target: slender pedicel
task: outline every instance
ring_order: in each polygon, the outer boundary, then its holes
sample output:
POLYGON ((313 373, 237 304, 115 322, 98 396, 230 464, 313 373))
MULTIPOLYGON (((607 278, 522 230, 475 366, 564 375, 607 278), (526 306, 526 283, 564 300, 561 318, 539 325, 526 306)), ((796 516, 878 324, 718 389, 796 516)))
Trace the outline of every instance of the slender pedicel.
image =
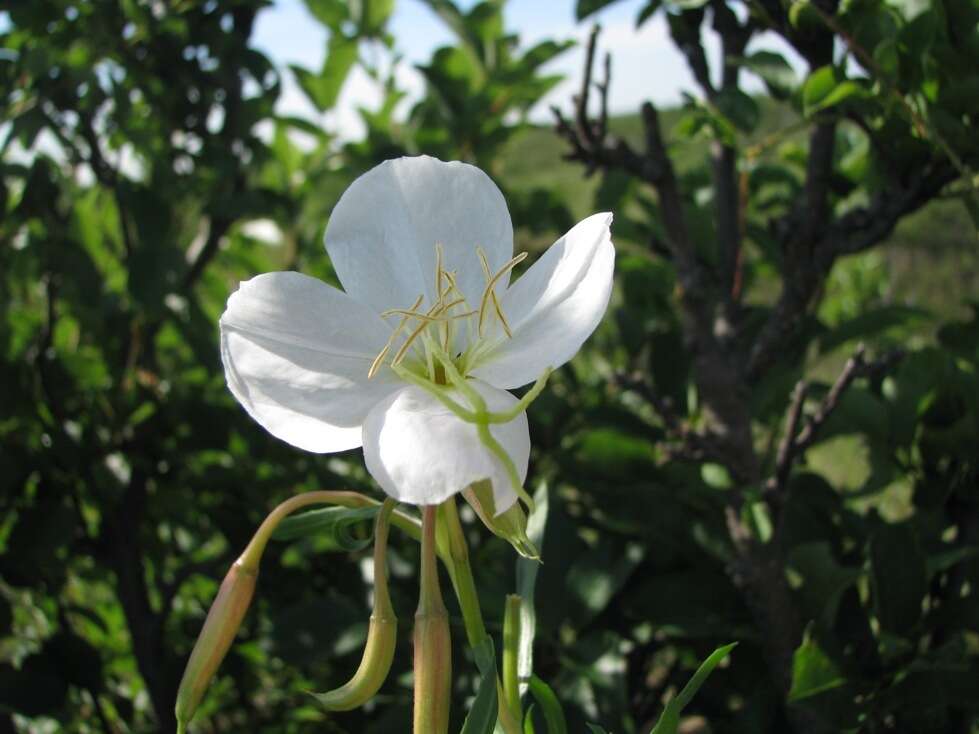
POLYGON ((372 504, 368 498, 353 492, 316 491, 295 496, 279 504, 265 519, 242 554, 230 568, 208 613, 204 625, 192 651, 179 686, 175 707, 178 731, 182 732, 193 717, 208 686, 234 639, 253 597, 261 558, 270 537, 281 521, 293 511, 312 504, 334 504, 352 506, 362 506, 372 504))
POLYGON ((387 678, 395 653, 397 630, 397 619, 391 603, 388 588, 386 566, 386 553, 388 533, 391 515, 397 503, 389 497, 384 503, 376 519, 374 541, 374 603, 365 647, 361 662, 353 676, 345 685, 325 693, 314 694, 319 703, 329 710, 344 711, 359 707, 371 699, 376 694, 387 678))

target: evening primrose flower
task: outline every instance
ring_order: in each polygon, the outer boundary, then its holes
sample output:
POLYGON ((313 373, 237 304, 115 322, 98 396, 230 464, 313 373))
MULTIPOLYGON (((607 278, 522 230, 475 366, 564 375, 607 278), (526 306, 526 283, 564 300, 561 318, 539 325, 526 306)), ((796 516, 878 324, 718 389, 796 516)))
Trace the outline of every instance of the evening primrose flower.
POLYGON ((222 357, 230 390, 251 416, 276 437, 308 452, 337 452, 362 446, 368 471, 388 495, 414 505, 436 505, 477 482, 491 482, 495 514, 502 513, 520 497, 531 449, 525 407, 538 393, 550 371, 569 361, 596 327, 608 306, 615 254, 610 237, 611 214, 595 214, 576 225, 510 286, 510 273, 526 255, 512 256, 513 236, 510 216, 500 191, 485 173, 470 165, 423 156, 386 161, 358 178, 337 202, 325 234, 326 246, 343 291, 297 272, 266 273, 245 282, 230 298, 220 322, 222 357), (535 386, 520 400, 508 391, 531 383, 535 386))

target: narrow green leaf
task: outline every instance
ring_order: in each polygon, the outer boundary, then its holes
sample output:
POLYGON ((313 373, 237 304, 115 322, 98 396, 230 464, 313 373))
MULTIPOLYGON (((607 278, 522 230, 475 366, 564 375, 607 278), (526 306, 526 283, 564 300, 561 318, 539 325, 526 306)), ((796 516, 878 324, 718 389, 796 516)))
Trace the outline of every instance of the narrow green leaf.
POLYGON ((606 730, 599 726, 591 723, 587 723, 586 725, 591 733, 592 734, 610 734, 606 730))
POLYGON ((474 650, 475 660, 481 676, 476 696, 464 723, 461 734, 491 734, 494 730, 497 720, 498 705, 497 690, 497 674, 494 645, 491 637, 487 635, 482 642, 474 650))
POLYGON ((529 685, 529 692, 540 707, 545 720, 548 734, 567 734, 567 726, 565 717, 559 701, 551 688, 541 679, 535 675, 530 678, 529 685))
POLYGON ((523 726, 523 734, 536 734, 533 718, 535 707, 532 702, 528 707, 524 717, 523 726))
POLYGON ((738 643, 734 642, 718 648, 704 661, 687 684, 674 699, 680 711, 686 707, 714 669, 725 659, 738 643))
POLYGON ((687 706, 711 673, 727 656, 738 643, 731 643, 715 650, 699 667, 690 680, 675 698, 667 703, 664 711, 651 734, 676 734, 679 723, 679 716, 683 709, 687 706))

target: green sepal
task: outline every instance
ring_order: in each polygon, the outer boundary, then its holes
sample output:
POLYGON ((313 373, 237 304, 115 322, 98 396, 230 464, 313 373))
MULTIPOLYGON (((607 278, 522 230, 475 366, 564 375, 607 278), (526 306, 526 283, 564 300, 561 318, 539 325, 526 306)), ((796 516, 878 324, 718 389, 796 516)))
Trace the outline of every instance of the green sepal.
POLYGON ((527 535, 528 518, 520 503, 516 502, 504 512, 497 514, 494 501, 492 484, 488 479, 473 483, 463 491, 463 496, 491 532, 509 542, 521 556, 538 561, 540 557, 539 551, 527 535))

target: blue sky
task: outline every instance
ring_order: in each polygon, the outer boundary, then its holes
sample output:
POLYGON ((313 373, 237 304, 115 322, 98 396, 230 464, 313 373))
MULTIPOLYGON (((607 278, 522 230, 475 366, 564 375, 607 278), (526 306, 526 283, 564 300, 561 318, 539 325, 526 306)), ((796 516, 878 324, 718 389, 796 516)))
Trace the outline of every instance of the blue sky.
MULTIPOLYGON (((531 117, 541 121, 549 119, 550 104, 567 105, 580 84, 584 41, 595 19, 603 26, 600 45, 613 55, 613 83, 610 95, 610 107, 613 112, 635 111, 645 98, 660 104, 676 104, 684 91, 697 91, 681 55, 670 42, 662 13, 636 31, 634 21, 645 0, 618 0, 585 23, 574 22, 574 0, 509 0, 504 10, 507 29, 519 34, 521 45, 527 47, 546 38, 579 40, 579 45, 551 63, 546 71, 564 74, 567 79, 540 104, 531 117)), ((302 0, 280 0, 258 15, 254 41, 277 65, 296 64, 315 70, 322 64, 327 39, 326 30, 309 15, 302 0)), ((415 99, 422 93, 423 84, 413 65, 427 61, 437 47, 453 43, 452 35, 440 20, 421 0, 398 0, 390 28, 404 57, 396 77, 415 99)), ((364 73, 354 73, 347 81, 336 110, 320 118, 288 77, 279 109, 317 119, 323 125, 347 138, 356 138, 362 130, 355 110, 357 105, 373 106, 378 100, 378 93, 364 73)), ((770 37, 753 44, 752 49, 773 48, 784 51, 784 46, 770 37)), ((709 37, 707 47, 709 58, 716 59, 717 47, 709 37)), ((457 4, 467 8, 475 4, 475 0, 463 0, 457 4)), ((761 89, 753 79, 747 89, 761 89)))

